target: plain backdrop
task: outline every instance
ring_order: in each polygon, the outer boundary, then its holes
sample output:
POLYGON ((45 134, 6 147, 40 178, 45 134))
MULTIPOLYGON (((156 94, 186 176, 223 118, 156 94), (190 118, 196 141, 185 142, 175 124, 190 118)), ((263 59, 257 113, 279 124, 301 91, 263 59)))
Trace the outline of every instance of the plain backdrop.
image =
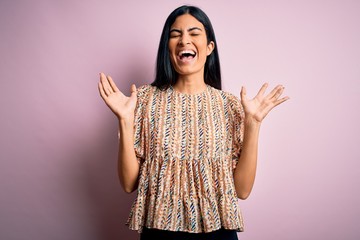
POLYGON ((118 0, 64 1, 39 0, 35 1, 0 0, 0 71, 1 75, 0 102, 0 239, 9 240, 35 239, 40 240, 93 240, 138 239, 138 234, 124 226, 136 193, 127 194, 122 191, 117 176, 117 120, 99 96, 97 88, 99 71, 111 75, 120 89, 129 94, 130 85, 134 83, 138 86, 152 82, 159 39, 166 18, 172 10, 183 4, 193 4, 202 8, 210 17, 217 37, 223 77, 223 89, 239 96, 241 85, 247 86, 249 96, 254 96, 265 81, 272 87, 283 83, 286 93, 291 99, 271 112, 264 121, 261 128, 257 177, 251 197, 244 201, 239 201, 245 220, 245 232, 239 234, 239 239, 248 240, 276 239, 281 240, 345 239, 350 240, 360 239, 359 221, 360 209, 360 162, 360 112, 360 0, 322 0, 186 1, 122 1, 118 0))

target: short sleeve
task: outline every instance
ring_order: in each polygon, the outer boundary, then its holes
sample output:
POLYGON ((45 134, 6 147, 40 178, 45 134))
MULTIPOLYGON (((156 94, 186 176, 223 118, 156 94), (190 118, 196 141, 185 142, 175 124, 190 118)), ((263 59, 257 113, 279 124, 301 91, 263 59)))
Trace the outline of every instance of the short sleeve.
POLYGON ((244 112, 243 107, 239 98, 233 95, 230 95, 229 100, 230 109, 231 113, 231 120, 230 118, 232 129, 232 165, 233 169, 235 169, 239 159, 242 149, 243 142, 244 128, 244 119, 245 115, 244 112))
POLYGON ((145 158, 145 154, 147 143, 147 121, 146 110, 149 96, 149 91, 151 87, 150 85, 146 85, 139 87, 137 90, 137 102, 134 115, 134 147, 135 153, 139 163, 143 162, 145 158))

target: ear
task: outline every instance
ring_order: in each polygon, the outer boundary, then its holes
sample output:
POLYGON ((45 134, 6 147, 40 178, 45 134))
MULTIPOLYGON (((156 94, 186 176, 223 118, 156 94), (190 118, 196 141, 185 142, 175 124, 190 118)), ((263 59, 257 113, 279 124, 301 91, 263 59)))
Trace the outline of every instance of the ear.
POLYGON ((207 45, 207 56, 209 56, 211 54, 215 47, 215 43, 213 41, 209 41, 211 42, 207 45))

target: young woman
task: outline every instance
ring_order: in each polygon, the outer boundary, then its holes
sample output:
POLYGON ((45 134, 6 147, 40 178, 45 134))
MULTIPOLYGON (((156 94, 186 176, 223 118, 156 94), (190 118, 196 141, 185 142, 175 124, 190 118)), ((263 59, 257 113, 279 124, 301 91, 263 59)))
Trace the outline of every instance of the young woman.
POLYGON ((210 20, 201 9, 191 6, 181 6, 173 11, 166 20, 161 37, 158 51, 156 77, 152 85, 145 85, 137 89, 133 84, 131 88, 131 94, 128 98, 117 88, 111 77, 100 74, 99 90, 102 98, 119 120, 119 139, 118 172, 121 185, 125 191, 130 193, 137 189, 137 197, 133 205, 127 223, 131 229, 141 232, 140 239, 237 239, 237 232, 243 231, 243 221, 237 202, 238 198, 245 199, 249 196, 254 183, 257 161, 258 139, 261 122, 271 109, 288 99, 281 96, 285 87, 279 85, 266 95, 267 83, 262 86, 255 98, 249 99, 243 86, 240 93, 240 98, 221 90, 220 67, 215 36, 210 20))

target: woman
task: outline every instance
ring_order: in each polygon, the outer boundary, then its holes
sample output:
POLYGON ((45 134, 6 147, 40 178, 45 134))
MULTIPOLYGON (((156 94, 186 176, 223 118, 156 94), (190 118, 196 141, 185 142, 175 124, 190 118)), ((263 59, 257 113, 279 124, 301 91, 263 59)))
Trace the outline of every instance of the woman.
POLYGON ((137 197, 133 205, 127 223, 131 229, 141 231, 141 239, 237 239, 236 232, 243 231, 243 223, 241 213, 237 203, 238 198, 245 199, 249 196, 254 183, 257 159, 258 139, 261 122, 271 109, 288 99, 288 97, 279 98, 285 89, 280 85, 264 96, 268 84, 262 86, 255 98, 248 100, 244 86, 240 93, 241 100, 233 95, 221 90, 220 67, 215 36, 210 20, 201 9, 191 6, 181 6, 173 11, 166 20, 161 37, 157 59, 156 79, 152 84, 143 86, 138 89, 132 84, 130 97, 125 96, 116 86, 111 77, 100 74, 99 90, 102 98, 119 120, 119 144, 118 169, 120 182, 124 190, 130 193, 137 189, 137 197))

